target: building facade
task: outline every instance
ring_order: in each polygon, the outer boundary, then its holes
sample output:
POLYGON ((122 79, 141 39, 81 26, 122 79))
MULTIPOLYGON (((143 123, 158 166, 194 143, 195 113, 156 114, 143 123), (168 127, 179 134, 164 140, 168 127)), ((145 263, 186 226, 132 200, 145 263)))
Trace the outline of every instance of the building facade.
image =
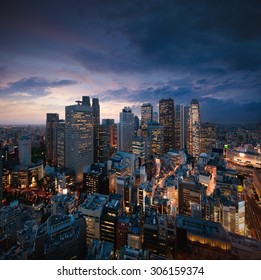
POLYGON ((84 105, 83 106, 84 102, 78 102, 78 105, 65 106, 65 123, 65 139, 66 149, 65 147, 66 155, 66 167, 74 171, 76 175, 76 182, 81 182, 83 179, 83 168, 85 165, 89 165, 93 163, 93 108, 84 105))
POLYGON ((167 99, 161 99, 159 102, 159 123, 163 126, 164 132, 164 138, 163 142, 164 148, 164 152, 168 152, 170 148, 171 149, 175 149, 175 117, 174 119, 175 113, 174 100, 171 98, 167 99))

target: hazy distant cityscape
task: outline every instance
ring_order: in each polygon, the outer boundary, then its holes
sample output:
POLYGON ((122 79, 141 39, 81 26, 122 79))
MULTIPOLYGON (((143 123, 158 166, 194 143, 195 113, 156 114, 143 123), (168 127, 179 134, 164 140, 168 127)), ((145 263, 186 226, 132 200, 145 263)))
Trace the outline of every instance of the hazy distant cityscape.
POLYGON ((261 124, 227 124, 201 123, 200 104, 197 99, 192 99, 189 105, 178 105, 172 98, 160 99, 158 105, 159 111, 155 112, 151 103, 143 103, 140 108, 140 118, 133 113, 130 107, 125 106, 119 114, 119 123, 112 119, 100 119, 100 99, 83 96, 81 100, 65 107, 65 119, 60 119, 57 113, 50 112, 46 113, 46 126, 27 125, 23 126, 0 126, 1 139, 0 194, 0 259, 138 259, 261 259, 261 124))

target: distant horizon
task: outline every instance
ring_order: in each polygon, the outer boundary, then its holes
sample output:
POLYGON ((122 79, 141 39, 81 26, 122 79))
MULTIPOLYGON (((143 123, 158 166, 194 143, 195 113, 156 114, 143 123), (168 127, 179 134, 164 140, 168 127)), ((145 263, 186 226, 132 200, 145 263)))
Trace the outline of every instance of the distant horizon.
MULTIPOLYGON (((208 124, 225 125, 246 125, 257 124, 261 125, 261 122, 242 122, 238 123, 232 122, 210 122, 206 121, 208 122, 201 122, 201 124, 205 124, 210 123, 208 124)), ((46 123, 41 123, 43 124, 38 123, 38 124, 29 123, 25 124, 12 124, 8 123, 10 124, 0 124, 0 127, 7 126, 15 126, 19 127, 30 126, 46 126, 46 123)), ((120 122, 115 122, 115 124, 117 124, 120 122)), ((101 118, 101 120, 103 119, 107 119, 105 118, 101 118)))

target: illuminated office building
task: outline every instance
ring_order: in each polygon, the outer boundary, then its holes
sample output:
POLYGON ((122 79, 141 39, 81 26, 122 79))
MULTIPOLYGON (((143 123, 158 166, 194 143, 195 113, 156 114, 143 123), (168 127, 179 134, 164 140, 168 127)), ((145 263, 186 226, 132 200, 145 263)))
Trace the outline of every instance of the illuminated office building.
POLYGON ((220 223, 213 222, 182 215, 176 215, 176 248, 175 252, 176 256, 175 259, 200 259, 205 260, 216 259, 220 259, 224 260, 229 259, 237 259, 237 254, 235 250, 233 250, 231 242, 229 236, 220 223))
POLYGON ((123 204, 123 200, 122 195, 116 194, 110 194, 107 202, 105 206, 104 207, 100 222, 100 239, 109 242, 113 243, 114 245, 116 244, 117 230, 117 220, 120 215, 121 215, 123 204))
POLYGON ((180 150, 184 148, 185 147, 184 138, 184 106, 182 105, 176 105, 175 108, 175 148, 176 150, 180 150))
POLYGON ((83 105, 81 101, 77 101, 77 105, 66 106, 65 109, 65 135, 66 167, 74 171, 76 175, 76 182, 82 182, 83 178, 83 168, 85 165, 89 165, 93 163, 93 110, 91 107, 83 105))
POLYGON ((179 183, 178 197, 179 197, 178 201, 179 205, 179 213, 182 214, 195 217, 200 217, 202 216, 201 212, 202 202, 203 197, 205 197, 205 187, 197 182, 191 177, 186 177, 188 178, 184 178, 184 180, 179 183))
POLYGON ((80 205, 79 205, 78 209, 83 215, 85 219, 86 223, 86 242, 88 246, 94 239, 96 239, 100 240, 100 221, 103 210, 104 207, 108 200, 108 196, 106 195, 99 194, 95 193, 88 195, 85 201, 80 205))
POLYGON ((141 136, 146 138, 147 136, 147 132, 148 122, 153 120, 153 106, 149 103, 144 103, 141 107, 141 136))
POLYGON ((211 149, 216 147, 217 132, 216 131, 216 125, 209 123, 204 123, 202 124, 201 125, 201 151, 207 153, 209 153, 213 150, 211 149))
POLYGON ((114 122, 114 119, 102 119, 102 125, 105 125, 109 127, 110 141, 110 147, 114 149, 118 148, 117 147, 117 140, 118 142, 117 133, 118 131, 117 126, 114 122))
POLYGON ((184 142, 185 148, 187 148, 188 150, 189 144, 189 131, 190 123, 189 114, 190 106, 184 106, 184 142))
POLYGON ((104 125, 95 125, 94 128, 94 140, 95 138, 94 145, 94 161, 95 163, 100 162, 107 162, 108 158, 109 160, 110 152, 110 126, 104 125))
POLYGON ((150 146, 150 153, 151 155, 154 154, 162 155, 164 151, 164 133, 165 131, 163 126, 158 123, 153 122, 149 122, 148 125, 148 135, 150 146))
POLYGON ((167 99, 161 99, 159 102, 159 123, 163 126, 164 132, 164 137, 163 142, 164 148, 164 152, 168 152, 170 148, 171 149, 175 149, 175 125, 174 121, 175 121, 174 117, 175 113, 174 100, 171 98, 167 99))
POLYGON ((57 163, 58 167, 63 167, 66 165, 65 162, 65 122, 64 120, 60 120, 57 129, 57 146, 56 150, 57 154, 57 163))
POLYGON ((137 137, 137 136, 133 138, 132 143, 132 152, 139 157, 140 164, 143 164, 148 155, 149 146, 149 142, 147 138, 139 137, 137 137))
POLYGON ((83 174, 83 187, 87 194, 97 193, 102 194, 109 194, 109 182, 107 174, 107 165, 103 163, 95 163, 90 166, 90 170, 89 170, 83 174))
POLYGON ((199 103, 197 99, 193 99, 191 102, 189 114, 190 121, 189 134, 189 152, 193 157, 198 158, 200 154, 200 132, 201 134, 200 112, 199 103))

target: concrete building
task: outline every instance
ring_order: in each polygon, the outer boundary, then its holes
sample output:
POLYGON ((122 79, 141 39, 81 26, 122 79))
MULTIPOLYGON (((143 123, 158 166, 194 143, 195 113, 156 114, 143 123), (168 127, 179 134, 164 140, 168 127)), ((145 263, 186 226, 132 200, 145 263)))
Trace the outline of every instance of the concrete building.
POLYGON ((114 246, 116 245, 117 227, 116 228, 118 216, 120 216, 122 211, 123 204, 123 200, 122 195, 116 194, 110 194, 107 202, 104 207, 100 222, 100 239, 114 244, 114 246))
POLYGON ((100 228, 101 224, 100 223, 103 210, 108 200, 108 196, 107 195, 97 194, 93 193, 93 194, 87 196, 87 197, 83 204, 79 205, 78 209, 83 215, 85 219, 86 225, 86 242, 89 246, 94 239, 100 240, 100 228))
POLYGON ((201 207, 202 199, 205 195, 205 193, 206 187, 205 187, 197 182, 191 177, 187 177, 189 178, 184 178, 179 184, 178 190, 179 202, 179 213, 182 214, 190 216, 201 216, 201 207))
POLYGON ((66 147, 66 167, 74 171, 76 175, 76 182, 82 182, 83 178, 83 168, 85 165, 89 165, 93 163, 94 159, 93 158, 93 110, 91 107, 84 105, 84 98, 83 101, 77 101, 78 105, 65 106, 65 119, 66 125, 65 129, 66 147))
POLYGON ((35 243, 35 247, 33 257, 33 259, 44 260, 44 259, 51 260, 64 260, 79 259, 83 259, 86 252, 86 241, 85 234, 86 230, 85 225, 85 220, 80 212, 75 212, 70 215, 52 215, 48 218, 47 222, 43 224, 38 228, 35 243))

